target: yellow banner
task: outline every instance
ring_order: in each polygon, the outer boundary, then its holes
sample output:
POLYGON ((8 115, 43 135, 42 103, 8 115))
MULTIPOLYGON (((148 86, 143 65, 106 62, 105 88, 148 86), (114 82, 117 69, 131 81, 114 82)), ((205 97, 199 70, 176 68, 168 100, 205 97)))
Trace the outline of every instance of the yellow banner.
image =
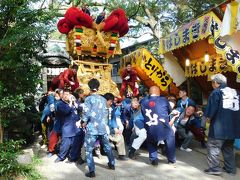
POLYGON ((229 71, 231 71, 231 67, 227 65, 227 61, 224 59, 223 59, 221 55, 215 55, 210 57, 208 62, 205 62, 204 58, 195 60, 191 60, 189 66, 185 66, 185 76, 188 77, 193 77, 207 75, 212 75, 218 73, 229 71))
POLYGON ((123 57, 122 63, 122 67, 125 63, 126 62, 132 62, 130 63, 134 66, 135 65, 140 67, 146 74, 149 78, 159 86, 162 91, 165 91, 169 85, 172 81, 172 80, 169 75, 164 69, 162 65, 153 57, 149 51, 143 48, 141 49, 139 49, 128 55, 123 57))
MULTIPOLYGON (((233 71, 237 73, 237 77, 239 81, 240 79, 240 54, 238 50, 235 50, 229 45, 225 42, 221 40, 220 34, 221 30, 220 28, 224 28, 225 27, 221 27, 221 21, 217 18, 216 17, 214 14, 215 18, 212 18, 211 23, 211 29, 212 37, 208 39, 210 43, 214 43, 215 48, 217 53, 222 55, 227 61, 228 65, 232 67, 233 71)), ((240 41, 239 44, 240 46, 240 41)))
POLYGON ((162 54, 187 45, 207 37, 211 35, 210 28, 211 20, 215 14, 212 12, 210 12, 193 21, 181 27, 176 31, 167 36, 167 37, 160 39, 159 52, 159 54, 162 54))

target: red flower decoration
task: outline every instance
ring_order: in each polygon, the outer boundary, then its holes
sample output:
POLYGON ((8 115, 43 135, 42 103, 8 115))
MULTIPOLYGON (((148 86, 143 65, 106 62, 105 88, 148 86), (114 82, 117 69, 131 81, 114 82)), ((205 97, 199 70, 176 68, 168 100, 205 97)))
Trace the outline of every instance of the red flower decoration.
POLYGON ((155 107, 155 102, 154 101, 150 101, 149 104, 150 107, 155 107))

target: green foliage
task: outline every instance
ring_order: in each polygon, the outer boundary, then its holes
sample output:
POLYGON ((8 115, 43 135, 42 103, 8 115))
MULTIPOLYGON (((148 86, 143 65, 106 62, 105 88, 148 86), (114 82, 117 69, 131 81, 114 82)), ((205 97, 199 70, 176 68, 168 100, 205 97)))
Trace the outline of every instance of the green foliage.
POLYGON ((23 138, 25 139, 27 144, 32 143, 34 140, 34 135, 33 137, 34 129, 37 125, 38 125, 40 117, 40 116, 37 111, 33 111, 30 109, 26 109, 25 112, 20 112, 17 114, 11 116, 11 121, 8 122, 8 126, 6 129, 8 132, 8 138, 11 139, 15 139, 15 140, 23 138), (24 126, 22 125, 23 123, 24 125, 24 126), (20 127, 22 128, 19 128, 20 127))
MULTIPOLYGON (((36 90, 36 86, 40 81, 40 67, 36 57, 39 52, 44 50, 49 34, 53 31, 55 27, 53 24, 56 13, 57 12, 50 9, 44 8, 36 8, 36 4, 37 0, 2 0, 0 4, 0 75, 0 124, 7 125, 12 125, 11 121, 16 119, 20 115, 26 119, 32 119, 32 116, 28 117, 27 110, 33 105, 34 101, 33 96, 36 90)), ((17 119, 21 122, 21 119, 17 119)))
POLYGON ((189 22, 194 19, 205 13, 212 8, 223 2, 224 0, 166 0, 138 0, 134 1, 116 0, 107 0, 96 3, 89 0, 75 0, 80 7, 86 4, 90 9, 91 13, 95 16, 105 7, 108 14, 113 10, 119 7, 124 9, 129 19, 130 30, 127 35, 128 37, 132 38, 138 38, 147 33, 152 35, 154 39, 152 43, 148 46, 146 48, 151 51, 156 58, 159 59, 158 54, 159 38, 163 37, 167 35, 178 28, 182 25, 189 22), (98 11, 97 13, 93 11, 98 11))
POLYGON ((1 113, 2 113, 1 117, 1 124, 5 127, 7 126, 9 122, 8 119, 9 118, 11 117, 12 113, 16 113, 16 111, 7 112, 9 111, 9 107, 13 107, 13 109, 17 109, 17 112, 23 112, 25 108, 25 106, 23 102, 23 97, 20 95, 12 96, 14 95, 10 95, 8 96, 3 96, 2 101, 0 101, 1 113))
POLYGON ((40 164, 42 162, 40 158, 36 156, 33 156, 33 160, 32 164, 28 165, 20 165, 19 171, 18 171, 19 173, 18 174, 24 177, 29 180, 40 180, 44 178, 40 175, 42 174, 39 174, 35 167, 35 166, 40 164))
POLYGON ((25 142, 23 141, 16 141, 10 140, 10 141, 0 144, 0 176, 8 176, 9 174, 13 174, 15 173, 18 168, 19 170, 19 165, 16 160, 16 158, 19 153, 21 145, 25 142))
MULTIPOLYGON (((165 35, 170 32, 174 30, 183 24, 188 22, 197 17, 201 15, 211 8, 212 8, 224 1, 225 0, 208 0, 210 1, 202 0, 140 0, 134 1, 116 0, 109 0, 101 1, 104 3, 94 3, 90 0, 82 0, 78 6, 87 5, 92 9, 90 10, 102 9, 102 7, 106 7, 107 12, 111 12, 114 8, 115 9, 119 7, 125 10, 129 19, 132 24, 130 33, 129 31, 130 36, 134 36, 139 37, 139 33, 140 34, 148 30, 154 35, 153 29, 149 27, 148 23, 144 24, 136 20, 136 17, 139 16, 145 19, 150 21, 146 11, 147 8, 156 21, 156 26, 160 26, 162 35, 165 35), (101 8, 95 8, 99 6, 101 8)), ((155 29, 159 27, 154 27, 155 29)))
POLYGON ((16 161, 17 156, 22 152, 20 150, 22 145, 26 142, 22 140, 16 141, 10 140, 10 141, 0 144, 0 179, 16 179, 16 177, 21 176, 22 176, 28 179, 42 179, 41 175, 36 171, 35 166, 41 162, 37 156, 35 156, 34 155, 32 164, 28 165, 24 165, 18 164, 17 159, 16 161))
POLYGON ((223 2, 223 0, 208 0, 210 1, 202 0, 170 0, 172 1, 167 0, 163 0, 161 1, 160 2, 161 10, 159 16, 159 21, 161 25, 162 29, 163 35, 165 35, 172 31, 177 29, 180 26, 191 21, 192 20, 200 16, 205 13, 212 8, 223 2))

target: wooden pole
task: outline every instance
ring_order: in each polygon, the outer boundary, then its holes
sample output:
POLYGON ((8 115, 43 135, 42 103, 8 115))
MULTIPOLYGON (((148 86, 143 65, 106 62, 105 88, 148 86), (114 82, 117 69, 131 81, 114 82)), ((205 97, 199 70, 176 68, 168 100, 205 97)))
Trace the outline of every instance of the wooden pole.
POLYGON ((190 82, 188 77, 187 80, 187 89, 188 97, 191 98, 190 86, 190 82))

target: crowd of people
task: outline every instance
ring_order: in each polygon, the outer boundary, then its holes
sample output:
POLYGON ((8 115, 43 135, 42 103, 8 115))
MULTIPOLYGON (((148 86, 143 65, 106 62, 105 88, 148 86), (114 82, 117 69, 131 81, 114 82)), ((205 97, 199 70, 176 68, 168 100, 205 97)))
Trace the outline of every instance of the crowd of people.
POLYGON ((187 96, 187 91, 185 87, 180 87, 179 94, 179 99, 174 95, 165 96, 161 95, 159 87, 155 86, 150 87, 148 94, 144 97, 137 96, 120 99, 109 92, 103 95, 99 95, 98 91, 100 84, 97 79, 91 79, 88 83, 90 94, 86 96, 82 89, 78 88, 73 93, 69 90, 57 89, 48 93, 43 110, 41 121, 42 126, 43 144, 48 147, 48 157, 57 154, 56 163, 63 161, 68 158, 68 162, 87 163, 89 170, 85 175, 88 177, 95 177, 95 166, 93 156, 95 153, 98 157, 104 151, 108 158, 108 168, 115 171, 115 158, 113 152, 113 147, 116 148, 119 160, 135 159, 136 152, 142 145, 148 148, 150 163, 154 166, 158 165, 158 157, 159 147, 163 148, 169 164, 176 163, 176 157, 175 151, 177 146, 187 153, 193 151, 189 147, 194 137, 201 143, 202 148, 206 148, 205 122, 209 120, 210 124, 207 147, 208 153, 207 157, 209 166, 205 173, 217 175, 223 172, 219 162, 219 155, 221 150, 223 151, 224 163, 223 169, 228 173, 236 174, 236 169, 233 151, 233 140, 240 137, 240 121, 233 117, 239 117, 239 93, 235 90, 227 87, 226 77, 221 74, 217 74, 212 77, 212 83, 214 90, 210 96, 208 104, 204 113, 198 111, 195 102, 187 96), (81 149, 85 149, 86 158, 83 158, 81 149))

